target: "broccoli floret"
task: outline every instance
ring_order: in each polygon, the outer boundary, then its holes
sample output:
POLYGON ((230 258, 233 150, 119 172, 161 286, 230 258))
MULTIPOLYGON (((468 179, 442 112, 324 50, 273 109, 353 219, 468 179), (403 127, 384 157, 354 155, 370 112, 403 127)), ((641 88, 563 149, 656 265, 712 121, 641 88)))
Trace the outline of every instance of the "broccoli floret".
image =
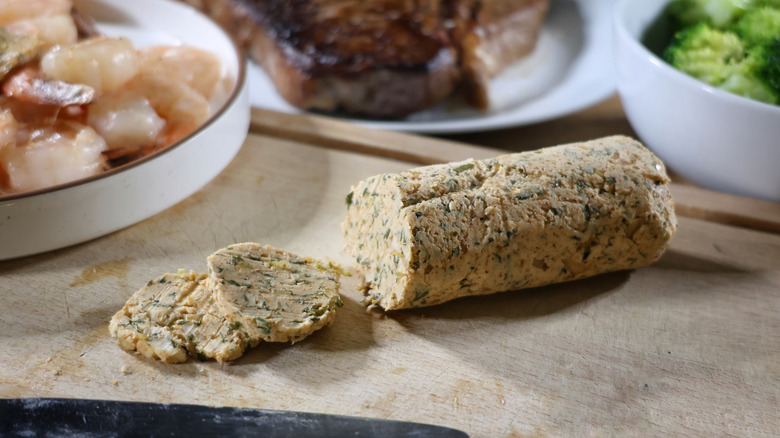
POLYGON ((736 19, 743 15, 748 8, 750 8, 755 0, 673 0, 668 7, 668 12, 670 16, 677 20, 680 28, 691 26, 701 23, 706 23, 717 28, 722 29, 733 23, 736 19))
POLYGON ((762 7, 747 12, 736 22, 732 28, 733 31, 740 36, 744 44, 749 47, 766 44, 774 38, 780 35, 780 9, 776 9, 768 7, 762 7))
POLYGON ((776 96, 780 96, 780 36, 776 36, 763 44, 751 49, 748 56, 750 62, 754 63, 756 73, 773 92, 776 96))
POLYGON ((756 8, 761 7, 770 7, 775 9, 780 8, 780 0, 747 0, 748 6, 756 8))
POLYGON ((681 71, 718 88, 756 100, 774 104, 780 103, 780 0, 672 0, 667 11, 676 23, 678 30, 663 55, 670 64, 681 71))
POLYGON ((664 53, 664 58, 674 67, 704 82, 724 90, 756 100, 774 104, 778 103, 778 99, 780 88, 774 88, 768 78, 775 77, 780 86, 780 77, 776 73, 779 69, 777 64, 773 64, 770 58, 775 57, 780 58, 780 38, 775 46, 766 45, 759 49, 748 51, 745 45, 738 35, 733 32, 718 30, 704 22, 676 33, 673 42, 664 53))
POLYGON ((727 78, 726 80, 717 86, 717 88, 742 96, 755 100, 771 104, 778 104, 778 94, 768 86, 761 76, 757 74, 758 72, 750 62, 744 64, 744 69, 727 78))
POLYGON ((672 42, 664 53, 664 58, 674 67, 709 84, 717 86, 741 70, 739 64, 746 57, 745 48, 738 36, 731 32, 718 30, 705 23, 701 23, 695 26, 690 27, 676 33, 672 42))

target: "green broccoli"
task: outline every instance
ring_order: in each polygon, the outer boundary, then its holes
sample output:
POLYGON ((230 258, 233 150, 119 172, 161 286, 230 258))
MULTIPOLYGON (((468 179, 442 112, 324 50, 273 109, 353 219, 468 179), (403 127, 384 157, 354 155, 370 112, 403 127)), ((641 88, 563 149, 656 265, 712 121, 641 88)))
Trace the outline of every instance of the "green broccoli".
POLYGON ((748 8, 756 8, 765 7, 776 8, 774 9, 780 8, 780 0, 746 0, 748 8))
POLYGON ((780 96, 780 34, 766 42, 749 50, 748 60, 754 65, 756 73, 763 81, 774 93, 775 95, 780 96))
POLYGON ((775 9, 766 6, 748 11, 733 25, 732 29, 742 40, 745 45, 749 47, 765 44, 774 38, 780 35, 780 9, 775 9))
POLYGON ((667 62, 676 68, 703 81, 716 86, 735 74, 741 69, 739 64, 746 56, 745 48, 738 36, 731 32, 718 30, 706 23, 701 23, 695 26, 690 27, 676 33, 672 42, 663 55, 667 62))
POLYGON ((725 30, 719 30, 704 22, 676 33, 672 42, 664 53, 664 58, 674 67, 715 87, 756 100, 774 104, 779 103, 780 89, 771 85, 770 76, 774 78, 780 83, 780 77, 775 73, 779 67, 773 59, 780 54, 780 40, 777 40, 777 47, 766 44, 762 49, 749 50, 737 33, 725 30))
POLYGON ((729 77, 723 82, 717 86, 717 88, 742 96, 755 100, 771 104, 777 104, 779 101, 777 92, 768 86, 760 74, 756 64, 748 61, 742 64, 743 68, 742 70, 729 77))
MULTIPOLYGON (((668 7, 668 12, 670 16, 677 20, 680 28, 696 25, 703 22, 720 29, 725 28, 745 13, 746 9, 750 8, 755 0, 673 0, 668 7)), ((780 4, 780 0, 771 0, 779 2, 780 4)))

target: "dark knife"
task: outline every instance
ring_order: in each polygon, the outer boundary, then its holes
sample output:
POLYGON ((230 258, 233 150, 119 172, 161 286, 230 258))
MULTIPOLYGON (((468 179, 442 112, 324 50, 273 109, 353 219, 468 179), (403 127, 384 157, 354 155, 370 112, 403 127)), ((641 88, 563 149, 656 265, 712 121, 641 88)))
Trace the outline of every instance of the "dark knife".
POLYGON ((390 420, 310 413, 194 405, 51 398, 30 398, 26 399, 0 399, 0 436, 23 437, 127 437, 131 436, 150 437, 201 437, 214 436, 275 438, 290 437, 395 437, 468 438, 467 434, 458 430, 434 425, 390 420))

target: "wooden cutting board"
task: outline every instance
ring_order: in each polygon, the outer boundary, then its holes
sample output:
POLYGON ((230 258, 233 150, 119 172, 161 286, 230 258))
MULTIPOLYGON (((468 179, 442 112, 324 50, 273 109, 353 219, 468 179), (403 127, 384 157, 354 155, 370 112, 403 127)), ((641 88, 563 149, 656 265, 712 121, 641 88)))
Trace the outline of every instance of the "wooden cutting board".
POLYGON ((187 200, 144 222, 91 242, 42 255, 0 263, 0 397, 72 397, 220 405, 346 414, 434 423, 462 429, 473 437, 601 435, 698 435, 777 436, 780 432, 780 234, 770 232, 780 217, 779 205, 731 197, 706 198, 707 193, 687 186, 674 187, 681 208, 694 212, 683 217, 669 251, 652 267, 541 288, 459 300, 436 307, 384 314, 363 309, 357 276, 343 278, 343 302, 335 324, 298 344, 262 344, 231 365, 195 361, 167 366, 120 349, 108 335, 107 322, 133 292, 155 276, 181 268, 205 271, 205 258, 215 250, 235 242, 254 241, 350 266, 350 259, 343 253, 340 226, 345 214, 344 199, 352 184, 375 173, 400 171, 424 163, 490 155, 499 151, 419 137, 370 131, 316 117, 283 116, 255 110, 253 128, 237 158, 218 178, 187 200))

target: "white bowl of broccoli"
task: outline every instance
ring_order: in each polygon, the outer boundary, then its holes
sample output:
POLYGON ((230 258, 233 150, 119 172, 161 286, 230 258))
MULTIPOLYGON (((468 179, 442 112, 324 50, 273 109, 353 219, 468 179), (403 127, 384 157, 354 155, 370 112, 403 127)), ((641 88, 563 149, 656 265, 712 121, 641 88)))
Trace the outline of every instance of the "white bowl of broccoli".
POLYGON ((627 117, 638 136, 678 174, 695 183, 714 190, 773 201, 780 202, 780 57, 780 0, 620 0, 615 7, 615 53, 618 89, 627 117))

